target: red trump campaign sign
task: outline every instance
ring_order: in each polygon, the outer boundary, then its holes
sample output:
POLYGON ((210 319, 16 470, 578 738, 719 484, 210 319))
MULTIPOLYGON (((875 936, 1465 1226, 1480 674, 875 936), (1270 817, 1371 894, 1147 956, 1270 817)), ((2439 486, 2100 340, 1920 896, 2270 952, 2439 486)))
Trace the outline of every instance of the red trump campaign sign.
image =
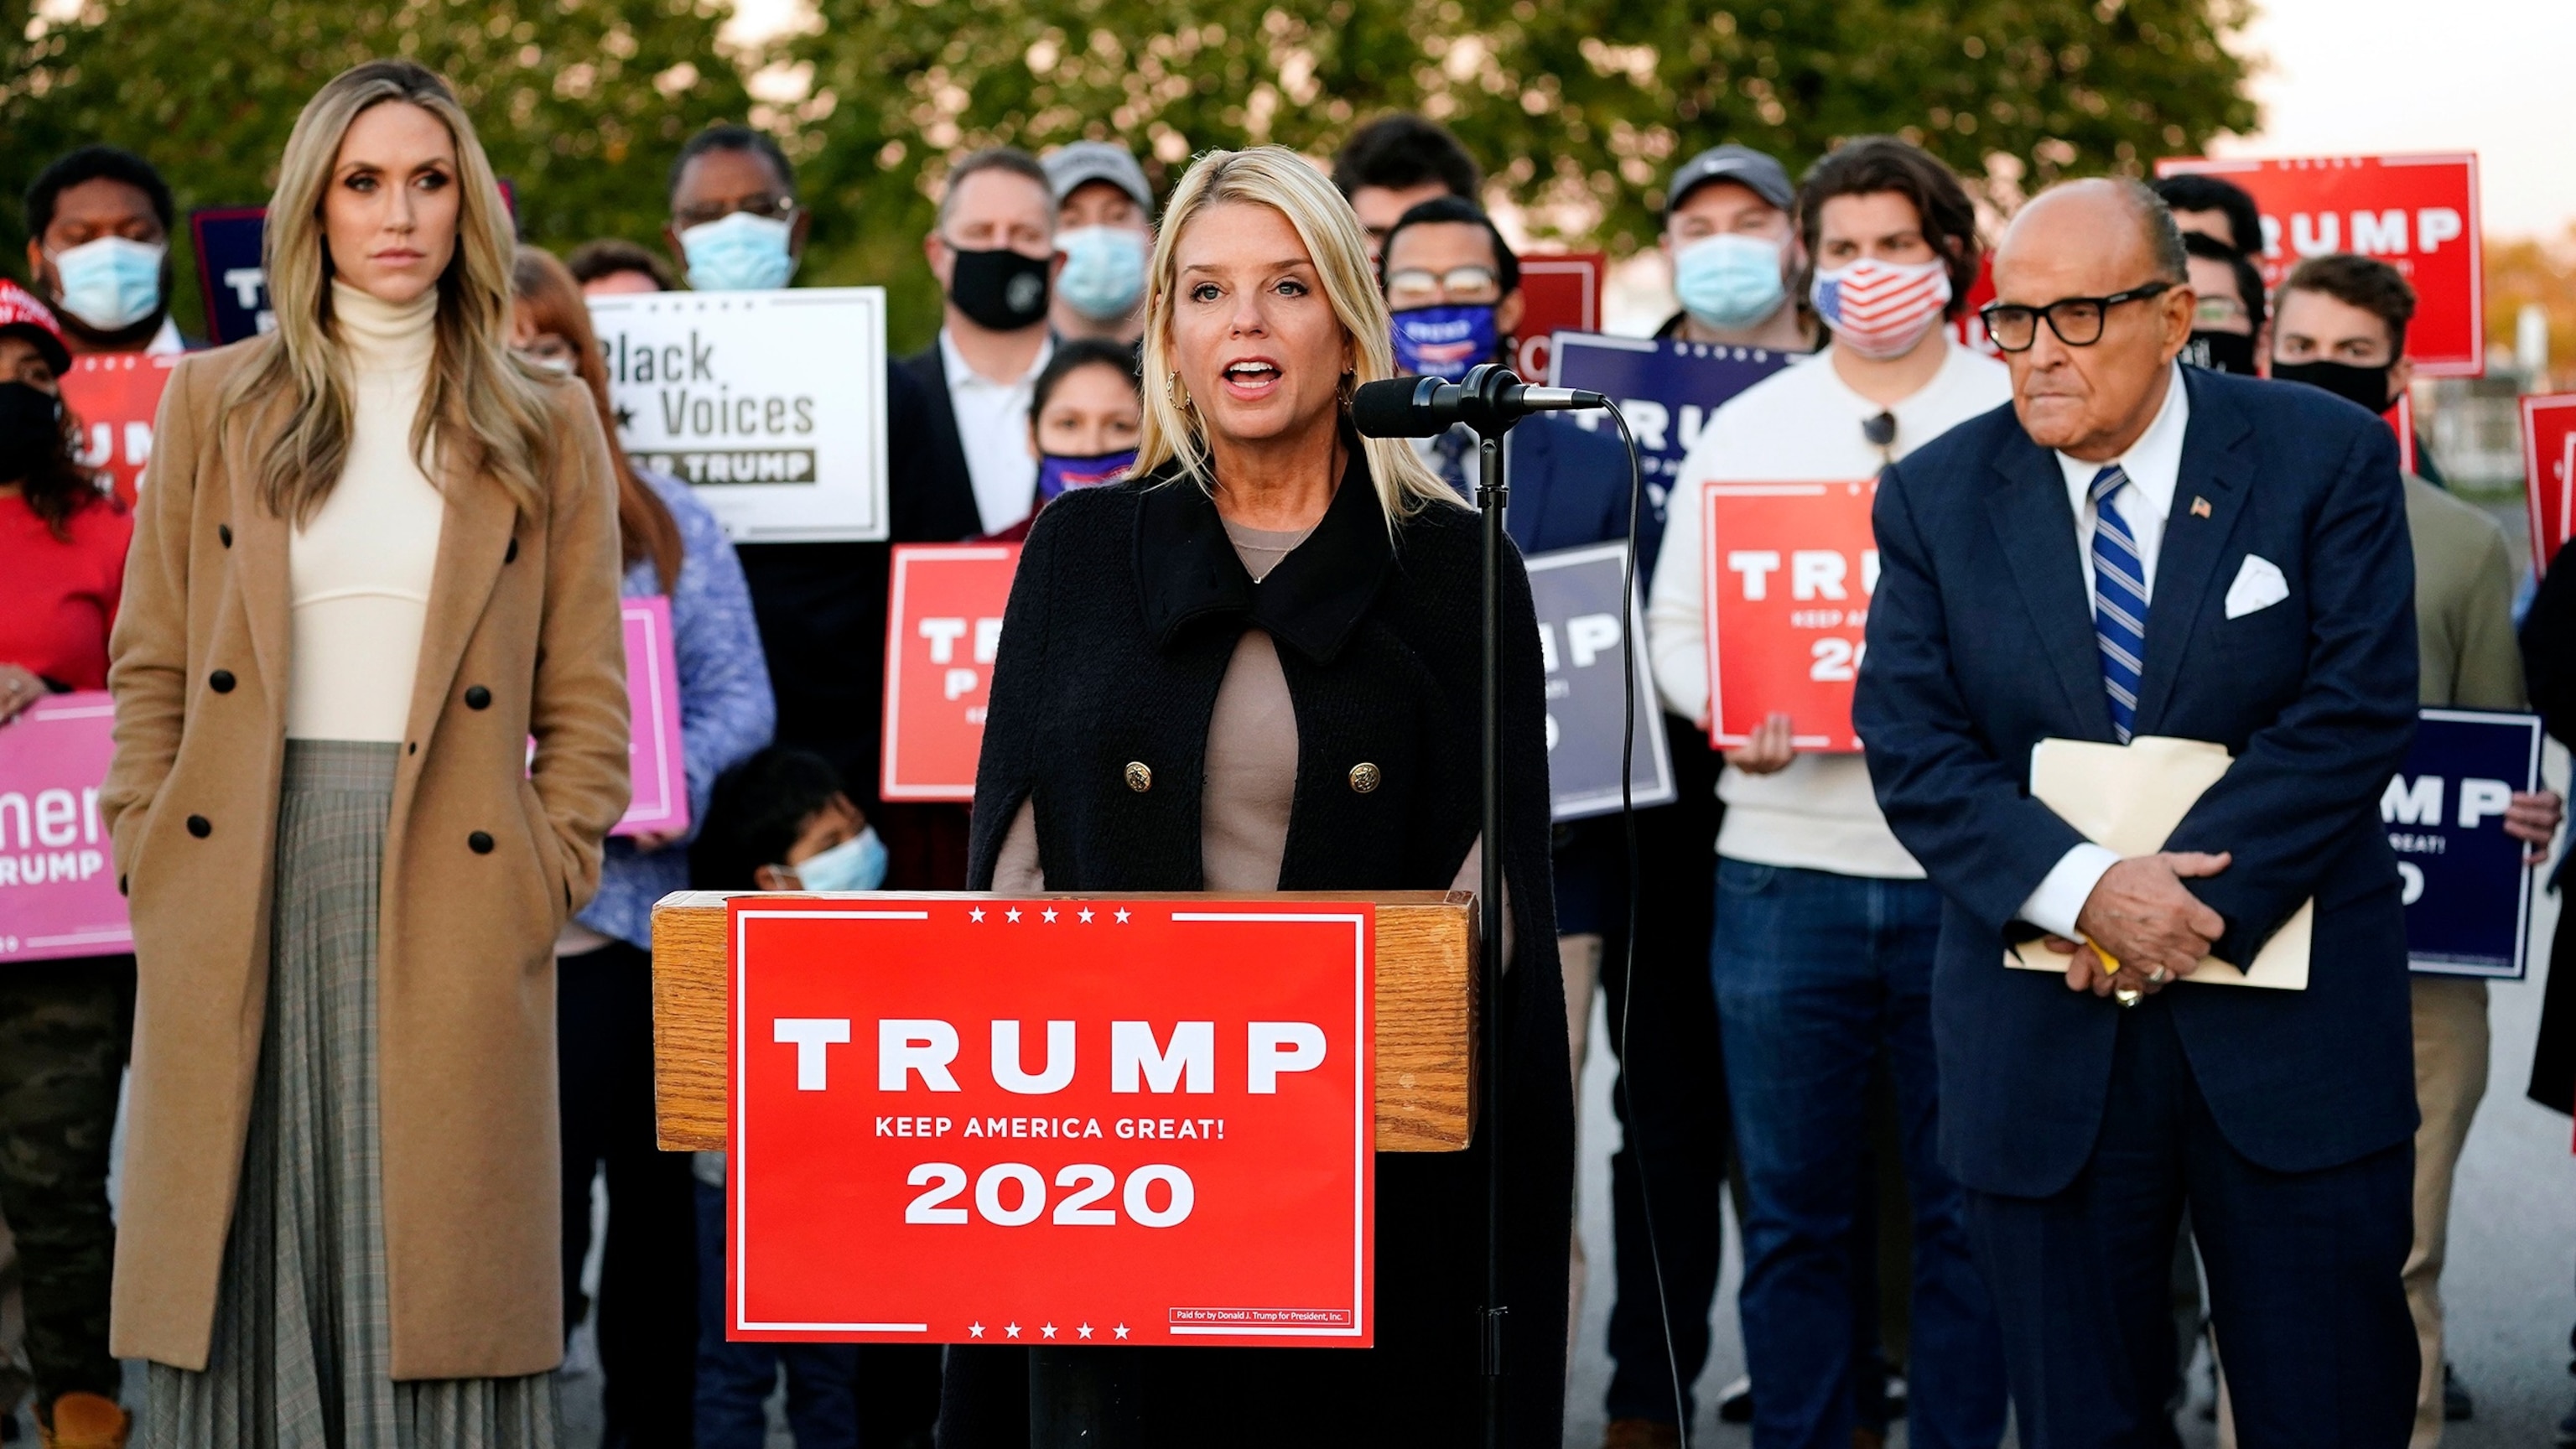
POLYGON ((1053 1345, 1369 1346, 1373 1341, 1373 908, 1362 902, 876 896, 736 896, 731 902, 727 1332, 731 1338, 1053 1345))
POLYGON ((85 466, 109 472, 116 495, 130 506, 135 502, 141 475, 150 455, 158 404, 180 355, 95 354, 78 357, 60 382, 64 404, 79 427, 82 444, 80 460, 85 466))
POLYGON ((2545 573, 2571 532, 2571 519, 2576 519, 2576 394, 2526 395, 2520 399, 2526 470, 2526 494, 2531 548, 2536 573, 2545 573))
POLYGON ((995 658, 1019 544, 898 545, 892 555, 884 700, 881 799, 972 801, 995 658))
POLYGON ((1870 516, 1877 483, 1871 482, 1714 482, 1704 485, 1705 594, 1713 743, 1723 748, 1742 745, 1771 712, 1790 714, 1794 741, 1801 749, 1851 753, 1861 748, 1850 720, 1853 687, 1865 648, 1866 611, 1879 568, 1870 516))
POLYGON ((2311 256, 2349 252, 2381 258, 2406 275, 2418 294, 2419 309, 2408 329, 2408 351, 2424 376, 2480 376, 2484 368, 2482 276, 2476 157, 2469 152, 2255 160, 2169 159, 2158 162, 2159 176, 2202 171, 2236 183, 2254 197, 2262 217, 2263 249, 2257 260, 2268 288, 2275 288, 2299 261, 2311 256))
POLYGON ((1607 258, 1598 251, 1524 255, 1519 259, 1524 309, 1512 360, 1515 370, 1526 379, 1549 377, 1555 331, 1598 331, 1600 326, 1600 295, 1607 258))

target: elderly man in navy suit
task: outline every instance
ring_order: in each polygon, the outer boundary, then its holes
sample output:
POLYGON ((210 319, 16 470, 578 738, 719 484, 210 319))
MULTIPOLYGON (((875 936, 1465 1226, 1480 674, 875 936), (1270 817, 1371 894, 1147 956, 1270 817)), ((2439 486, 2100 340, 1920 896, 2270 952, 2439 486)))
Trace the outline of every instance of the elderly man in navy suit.
POLYGON ((2360 408, 2311 390, 2176 366, 2195 311, 2180 240, 2164 207, 2136 183, 2095 179, 2054 188, 2021 211, 1996 255, 1988 327, 2012 367, 2014 404, 1960 426, 1883 474, 1874 511, 1881 566, 1854 712, 1886 818, 1946 897, 1933 1003, 1946 1165, 1971 1191, 1971 1231, 2003 1325, 2021 1442, 2032 1449, 2174 1444, 2168 1266, 2179 1217, 2187 1207, 2206 1273, 2242 1445, 2401 1446, 2408 1440, 2417 1357, 2400 1277, 2410 1238, 2410 1136, 2416 1123, 2400 881, 2374 806, 2411 740, 2417 687, 2410 548, 2394 436, 2360 408), (2233 759, 2157 854, 2123 859, 2087 840, 2025 789, 2033 746, 2045 738, 2115 743, 2150 734, 2217 742, 2233 759), (2309 984, 2299 991, 2190 982, 2204 955, 2242 964, 2309 899, 2316 903, 2309 984), (2006 944, 2039 938, 2066 956, 2064 979, 2000 965, 2006 944))

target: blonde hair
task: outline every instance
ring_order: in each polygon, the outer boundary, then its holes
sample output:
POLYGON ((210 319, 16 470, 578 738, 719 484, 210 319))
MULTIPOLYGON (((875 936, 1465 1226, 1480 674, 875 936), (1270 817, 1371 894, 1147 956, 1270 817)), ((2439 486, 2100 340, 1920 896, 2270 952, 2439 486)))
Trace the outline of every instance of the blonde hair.
POLYGON ((225 411, 286 401, 286 422, 254 471, 257 497, 273 515, 304 522, 328 497, 347 461, 353 413, 348 357, 330 327, 330 266, 320 215, 343 139, 358 115, 379 104, 398 101, 420 107, 442 120, 455 146, 460 204, 455 253, 439 279, 434 358, 411 436, 413 451, 433 477, 432 450, 457 450, 504 489, 524 516, 541 512, 555 445, 551 411, 539 380, 511 354, 513 226, 471 122, 442 78, 412 61, 378 60, 355 65, 327 82, 304 107, 288 139, 267 216, 263 255, 277 328, 263 354, 237 374, 223 400, 225 411))
MULTIPOLYGON (((1196 159, 1169 199, 1150 265, 1143 346, 1143 425, 1135 474, 1140 477, 1171 461, 1203 490, 1214 491, 1207 441, 1196 411, 1178 398, 1169 331, 1179 241, 1202 211, 1232 202, 1269 206, 1283 215, 1300 237, 1355 359, 1353 386, 1394 376, 1390 320, 1368 259, 1364 234, 1352 209, 1324 175, 1293 150, 1268 144, 1239 151, 1209 151, 1196 159)), ((1371 438, 1362 444, 1388 526, 1430 504, 1465 505, 1403 440, 1371 438)))

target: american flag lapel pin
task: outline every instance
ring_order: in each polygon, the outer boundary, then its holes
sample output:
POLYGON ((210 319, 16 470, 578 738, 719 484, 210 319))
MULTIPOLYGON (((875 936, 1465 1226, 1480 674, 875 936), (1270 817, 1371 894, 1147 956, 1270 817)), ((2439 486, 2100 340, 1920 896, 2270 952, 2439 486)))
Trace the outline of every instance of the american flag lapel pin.
POLYGON ((2212 514, 2211 504, 2206 498, 2196 495, 2190 506, 2190 512, 2192 516, 2200 518, 2209 518, 2212 514))

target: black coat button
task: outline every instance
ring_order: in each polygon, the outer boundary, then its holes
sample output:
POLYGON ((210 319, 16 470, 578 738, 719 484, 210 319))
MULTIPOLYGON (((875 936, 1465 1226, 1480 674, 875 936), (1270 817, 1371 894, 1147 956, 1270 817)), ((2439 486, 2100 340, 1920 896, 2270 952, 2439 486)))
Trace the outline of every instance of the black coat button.
POLYGON ((233 542, 233 532, 228 524, 218 524, 218 535, 221 545, 226 548, 231 547, 233 542))
POLYGON ((495 847, 494 838, 487 832, 477 830, 470 834, 467 842, 471 850, 478 855, 489 854, 495 847))
POLYGON ((208 683, 216 693, 229 693, 234 689, 236 682, 235 676, 228 670, 217 669, 210 674, 208 683))
POLYGON ((200 839, 207 838, 211 833, 211 823, 204 816, 192 814, 186 818, 185 827, 193 837, 200 839))
POLYGON ((515 562, 519 549, 518 540, 514 537, 508 543, 505 552, 504 564, 515 562))
POLYGON ((487 709, 491 702, 491 694, 487 687, 476 685, 468 688, 464 693, 463 698, 468 707, 475 710, 487 709))

